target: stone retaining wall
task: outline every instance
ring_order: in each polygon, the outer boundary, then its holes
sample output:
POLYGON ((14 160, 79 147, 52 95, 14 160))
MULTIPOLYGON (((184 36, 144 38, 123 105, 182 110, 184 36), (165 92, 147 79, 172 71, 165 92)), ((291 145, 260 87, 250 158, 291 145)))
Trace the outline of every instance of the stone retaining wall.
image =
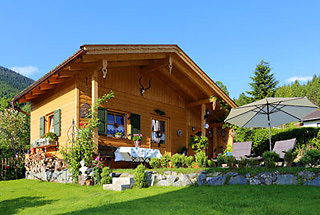
POLYGON ((66 168, 65 170, 57 171, 44 171, 36 173, 34 173, 30 171, 26 171, 25 176, 26 179, 36 179, 44 181, 56 182, 61 183, 73 183, 71 175, 66 168))
MULTIPOLYGON (((248 184, 253 185, 270 185, 274 184, 291 185, 301 185, 320 186, 320 174, 308 171, 300 171, 297 175, 288 173, 284 174, 279 173, 278 171, 274 172, 261 172, 255 175, 248 173, 244 175, 241 175, 235 172, 230 172, 226 173, 218 172, 207 173, 205 170, 199 173, 193 173, 185 174, 179 173, 172 171, 167 171, 162 174, 152 171, 146 171, 148 184, 150 186, 174 186, 181 187, 191 185, 200 185, 198 186, 207 185, 217 186, 222 185, 231 185, 235 184, 244 185, 248 184)), ((116 177, 133 177, 133 174, 123 173, 114 173, 113 176, 116 177)))
MULTIPOLYGON (((275 172, 261 172, 255 175, 249 173, 242 175, 232 171, 227 173, 217 172, 208 173, 205 171, 198 173, 193 173, 185 174, 172 171, 167 171, 162 174, 154 171, 146 171, 148 186, 173 186, 182 187, 190 185, 196 185, 200 186, 205 185, 210 185, 214 186, 223 185, 231 185, 236 184, 243 185, 247 184, 254 185, 270 185, 274 184, 297 185, 320 186, 320 173, 316 173, 309 171, 301 171, 296 174, 289 174, 291 173, 282 174, 277 171, 275 172)), ((26 173, 26 179, 37 179, 47 181, 62 183, 73 183, 71 175, 66 169, 61 171, 50 171, 35 173, 28 171, 26 173)), ((134 174, 124 173, 112 173, 112 177, 134 177, 134 174)))

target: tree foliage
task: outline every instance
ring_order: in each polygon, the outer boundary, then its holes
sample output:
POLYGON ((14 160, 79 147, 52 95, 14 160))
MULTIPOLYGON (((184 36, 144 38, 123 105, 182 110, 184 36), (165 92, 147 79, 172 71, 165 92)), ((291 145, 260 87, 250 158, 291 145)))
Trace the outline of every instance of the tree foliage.
POLYGON ((246 92, 252 96, 254 101, 262 99, 266 97, 272 97, 274 96, 276 91, 276 87, 278 83, 278 81, 276 81, 273 73, 271 73, 271 68, 269 67, 269 63, 262 60, 261 61, 256 67, 253 77, 249 77, 251 78, 253 82, 249 83, 252 89, 252 91, 248 91, 246 92))
POLYGON ((11 141, 11 140, 5 132, 0 132, 0 149, 1 153, 0 156, 9 158, 15 156, 13 152, 20 152, 22 153, 29 149, 30 135, 30 129, 29 125, 30 121, 30 117, 24 114, 20 113, 12 108, 7 108, 0 112, 0 128, 4 129, 12 136, 14 143, 13 147, 11 141))
POLYGON ((0 92, 0 98, 5 97, 10 98, 14 96, 21 91, 34 82, 33 80, 11 70, 7 68, 0 66, 0 87, 1 85, 0 92))

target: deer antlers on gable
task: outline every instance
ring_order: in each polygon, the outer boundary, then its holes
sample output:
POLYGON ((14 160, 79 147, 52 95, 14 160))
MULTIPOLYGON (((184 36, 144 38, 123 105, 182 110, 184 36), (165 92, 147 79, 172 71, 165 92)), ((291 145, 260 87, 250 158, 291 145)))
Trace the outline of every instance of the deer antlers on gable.
POLYGON ((149 85, 146 89, 141 82, 142 78, 142 75, 139 79, 139 83, 141 87, 140 92, 141 96, 144 96, 144 94, 147 90, 151 88, 151 77, 149 80, 149 85))

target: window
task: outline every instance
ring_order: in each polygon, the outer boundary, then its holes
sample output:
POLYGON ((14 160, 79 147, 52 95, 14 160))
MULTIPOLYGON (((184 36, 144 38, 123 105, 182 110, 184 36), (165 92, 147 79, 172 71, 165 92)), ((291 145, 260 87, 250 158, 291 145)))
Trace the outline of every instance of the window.
POLYGON ((154 143, 163 144, 165 144, 166 140, 166 121, 162 120, 154 119, 152 119, 152 140, 150 140, 154 143))
POLYGON ((57 110, 55 110, 55 111, 45 115, 45 116, 40 117, 40 137, 41 137, 45 134, 50 132, 54 133, 59 137, 61 134, 61 128, 60 124, 61 118, 61 110, 59 109, 57 110))
POLYGON ((47 121, 46 126, 47 124, 45 131, 46 129, 46 133, 50 132, 53 133, 54 133, 54 115, 52 112, 51 114, 46 116, 46 123, 47 121))
POLYGON ((114 113, 112 112, 108 112, 107 115, 107 135, 114 135, 115 133, 120 132, 121 132, 125 137, 126 135, 125 114, 114 113))

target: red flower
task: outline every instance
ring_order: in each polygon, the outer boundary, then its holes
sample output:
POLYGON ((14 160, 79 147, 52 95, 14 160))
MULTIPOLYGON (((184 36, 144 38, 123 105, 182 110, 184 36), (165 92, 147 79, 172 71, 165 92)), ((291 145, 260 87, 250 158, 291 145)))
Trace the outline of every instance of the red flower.
POLYGON ((5 169, 9 169, 9 165, 7 165, 6 164, 5 169))

